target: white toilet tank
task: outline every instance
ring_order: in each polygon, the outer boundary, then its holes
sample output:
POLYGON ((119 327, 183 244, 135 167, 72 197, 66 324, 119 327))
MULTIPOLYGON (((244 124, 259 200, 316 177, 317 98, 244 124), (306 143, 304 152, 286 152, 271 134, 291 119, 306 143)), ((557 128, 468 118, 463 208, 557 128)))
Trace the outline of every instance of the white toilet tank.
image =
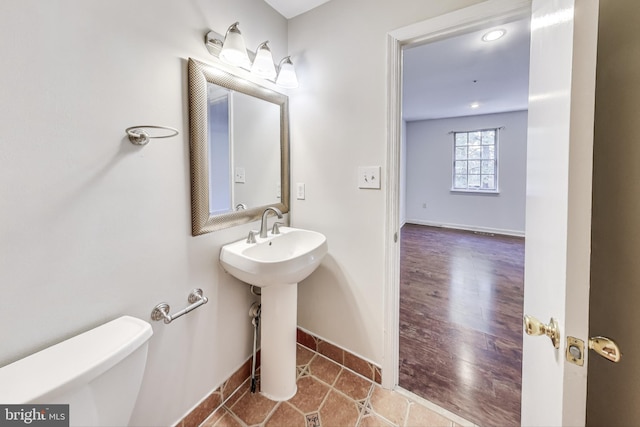
POLYGON ((140 388, 147 358, 148 341, 152 334, 151 326, 145 321, 129 316, 123 316, 100 326, 10 364, 0 369, 0 403, 5 404, 69 404, 69 418, 71 426, 124 426, 128 425, 140 388))

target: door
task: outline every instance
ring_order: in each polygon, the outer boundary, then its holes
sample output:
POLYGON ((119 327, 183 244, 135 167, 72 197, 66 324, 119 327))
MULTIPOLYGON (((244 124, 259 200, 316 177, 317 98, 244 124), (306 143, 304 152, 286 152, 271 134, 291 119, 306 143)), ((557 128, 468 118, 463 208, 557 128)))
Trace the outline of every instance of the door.
POLYGON ((555 349, 547 337, 523 336, 522 426, 572 426, 585 424, 587 362, 581 367, 565 361, 565 343, 568 335, 588 342, 588 314, 590 267, 591 203, 596 52, 599 0, 533 0, 532 15, 526 223, 524 313, 536 317, 545 322, 552 317, 558 321, 560 336, 559 348, 555 349))
POLYGON ((640 336, 635 327, 640 321, 637 303, 640 299, 640 264, 637 259, 640 249, 640 170, 636 167, 640 154, 640 147, 632 136, 637 132, 638 113, 640 105, 640 34, 637 30, 637 24, 640 20, 640 3, 636 0, 601 0, 599 18, 598 55, 595 122, 594 161, 591 286, 589 322, 591 334, 606 334, 617 341, 624 353, 621 363, 614 364, 597 357, 591 357, 589 367, 587 402, 587 425, 600 426, 635 426, 640 418, 640 406, 637 399, 640 394, 640 358, 636 357, 640 349, 640 336))

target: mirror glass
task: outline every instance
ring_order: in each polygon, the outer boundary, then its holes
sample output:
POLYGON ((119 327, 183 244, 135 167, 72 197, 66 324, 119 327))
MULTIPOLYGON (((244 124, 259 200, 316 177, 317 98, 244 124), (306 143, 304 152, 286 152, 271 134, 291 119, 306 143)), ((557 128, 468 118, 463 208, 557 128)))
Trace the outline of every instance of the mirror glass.
POLYGON ((256 220, 267 206, 276 206, 283 212, 287 212, 289 203, 289 147, 288 98, 284 95, 229 73, 214 66, 189 59, 189 88, 192 207, 192 234, 197 235, 256 220))
POLYGON ((209 213, 213 215, 225 214, 237 210, 278 203, 281 198, 280 137, 280 107, 267 101, 207 82, 208 93, 209 201, 209 213))

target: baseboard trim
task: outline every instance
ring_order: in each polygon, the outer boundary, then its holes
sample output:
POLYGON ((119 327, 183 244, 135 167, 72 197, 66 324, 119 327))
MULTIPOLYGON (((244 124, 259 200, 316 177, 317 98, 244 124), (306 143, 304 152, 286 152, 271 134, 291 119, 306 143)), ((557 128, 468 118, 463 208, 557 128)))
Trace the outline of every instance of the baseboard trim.
POLYGON ((435 227, 455 229, 482 233, 503 235, 517 237, 525 237, 525 232, 518 230, 501 229, 468 225, 445 223, 443 223, 413 219, 409 219, 404 223, 409 224, 422 225, 435 227))
POLYGON ((378 384, 381 384, 381 368, 377 365, 348 351, 299 327, 297 329, 297 342, 313 351, 318 353, 326 357, 364 377, 378 384))

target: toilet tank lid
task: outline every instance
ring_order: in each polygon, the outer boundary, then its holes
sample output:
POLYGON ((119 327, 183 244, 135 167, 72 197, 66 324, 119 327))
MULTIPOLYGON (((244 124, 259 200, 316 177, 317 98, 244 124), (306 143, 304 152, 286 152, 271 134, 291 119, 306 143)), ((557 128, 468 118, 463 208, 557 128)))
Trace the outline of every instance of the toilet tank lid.
POLYGON ((114 366, 147 342, 153 333, 149 323, 130 316, 123 316, 19 360, 0 369, 0 402, 4 404, 16 404, 44 402, 38 399, 46 400, 46 396, 53 391, 62 392, 92 380, 114 366))

